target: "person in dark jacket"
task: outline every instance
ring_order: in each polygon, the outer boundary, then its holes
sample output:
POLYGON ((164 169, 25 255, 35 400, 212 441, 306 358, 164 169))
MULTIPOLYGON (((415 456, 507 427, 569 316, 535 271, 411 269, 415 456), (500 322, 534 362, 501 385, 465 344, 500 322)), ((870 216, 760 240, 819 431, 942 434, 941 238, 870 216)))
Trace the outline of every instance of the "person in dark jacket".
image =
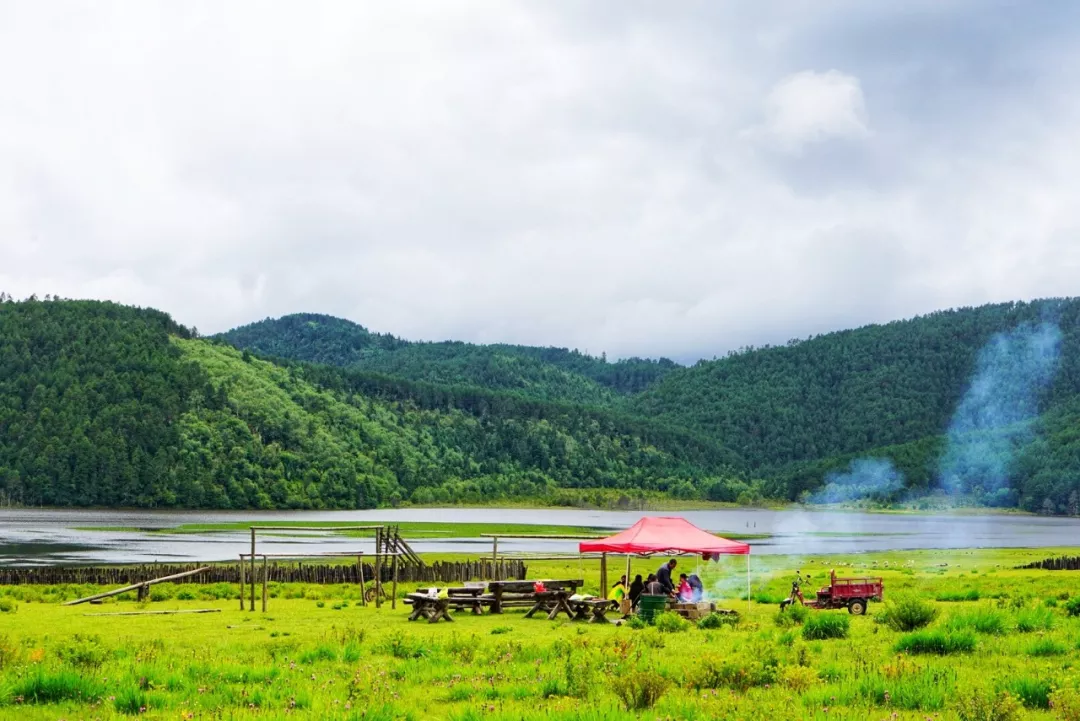
POLYGON ((661 583, 657 579, 656 574, 649 574, 648 578, 646 582, 644 594, 647 595, 665 595, 664 589, 661 583))
POLYGON ((688 577, 688 583, 691 589, 691 598, 692 602, 696 603, 701 601, 704 594, 703 585, 700 578, 697 574, 690 574, 688 577))
POLYGON ((672 573, 677 564, 676 559, 671 559, 659 568, 656 575, 658 581, 663 588, 664 593, 668 594, 672 594, 676 591, 672 578, 672 573))
POLYGON ((640 596, 644 591, 645 586, 642 577, 639 573, 634 579, 630 586, 629 593, 629 598, 633 608, 636 608, 640 596))

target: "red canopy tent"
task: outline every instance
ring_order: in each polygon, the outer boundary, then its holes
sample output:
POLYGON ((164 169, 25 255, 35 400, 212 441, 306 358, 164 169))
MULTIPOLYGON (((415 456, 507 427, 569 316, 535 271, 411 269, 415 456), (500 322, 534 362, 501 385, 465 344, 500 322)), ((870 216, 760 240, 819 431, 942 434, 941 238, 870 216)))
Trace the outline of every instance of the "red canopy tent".
POLYGON ((627 530, 606 538, 584 541, 579 544, 579 552, 627 554, 627 583, 630 579, 630 555, 646 557, 656 554, 699 554, 708 559, 715 556, 736 554, 747 556, 747 595, 749 604, 750 588, 749 574, 750 568, 750 545, 723 538, 702 530, 680 517, 644 517, 627 530))
POLYGON ((701 530, 683 518, 677 517, 645 517, 628 529, 607 538, 581 542, 578 547, 580 552, 600 552, 641 555, 646 556, 654 554, 684 553, 716 555, 723 554, 750 554, 750 548, 748 544, 731 541, 701 530))

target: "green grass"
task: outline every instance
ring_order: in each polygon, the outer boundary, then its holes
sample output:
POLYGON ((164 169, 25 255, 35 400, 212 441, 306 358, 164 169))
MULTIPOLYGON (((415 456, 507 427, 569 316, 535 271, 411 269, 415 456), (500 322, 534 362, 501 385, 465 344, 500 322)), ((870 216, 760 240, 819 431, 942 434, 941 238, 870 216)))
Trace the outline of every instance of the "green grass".
POLYGON ((1003 635, 1009 632, 1011 624, 1009 616, 1002 610, 985 605, 953 613, 946 622, 949 629, 954 631, 971 630, 981 634, 990 635, 1003 635))
MULTIPOLYGON (((971 714, 1008 706, 1003 699, 1016 697, 1033 719, 1052 718, 1045 708, 1056 689, 1063 700, 1075 681, 1080 619, 1036 602, 1076 592, 1071 574, 1012 568, 1045 552, 1017 551, 909 552, 795 559, 755 557, 754 592, 781 593, 798 567, 819 583, 833 567, 840 576, 881 575, 889 600, 899 603, 908 595, 926 603, 977 574, 982 598, 1003 601, 951 601, 947 615, 910 634, 874 621, 889 605, 872 603, 867 616, 805 609, 804 626, 776 627, 776 607, 746 603, 738 559, 702 566, 707 588, 735 578, 720 606, 740 612, 739 623, 678 624, 682 631, 524 618, 521 610, 495 617, 456 613, 454 623, 408 623, 408 607, 361 607, 355 586, 274 585, 267 615, 238 610, 235 587, 193 584, 170 586, 165 601, 110 601, 99 608, 59 606, 60 601, 95 587, 0 587, 0 596, 18 603, 18 613, 0 614, 0 719, 242 719, 351 721, 355 719, 589 720, 738 718, 755 719, 905 719, 1004 718, 961 714, 951 698, 968 699, 971 714), (220 607, 219 614, 115 617, 84 615, 109 610, 154 610, 220 607), (1030 614, 1036 628, 1028 634, 1015 633, 1030 614), (978 633, 976 628, 999 627, 1006 633, 978 633)), ((531 563, 530 577, 584 577, 588 588, 598 589, 598 564, 574 560, 531 563)), ((659 563, 634 561, 634 574, 659 563)))
POLYGON ((836 639, 847 638, 850 627, 850 616, 841 612, 820 612, 808 616, 802 625, 802 635, 804 639, 811 640, 836 639))
POLYGON ((899 594, 899 595, 887 602, 884 611, 878 615, 878 619, 894 631, 904 632, 913 631, 927 626, 937 618, 939 611, 932 604, 911 593, 899 594))
POLYGON ((952 631, 932 630, 927 629, 910 633, 900 638, 897 642, 895 648, 897 652, 918 655, 932 654, 941 656, 971 652, 976 648, 977 642, 976 636, 970 631, 966 630, 952 631))

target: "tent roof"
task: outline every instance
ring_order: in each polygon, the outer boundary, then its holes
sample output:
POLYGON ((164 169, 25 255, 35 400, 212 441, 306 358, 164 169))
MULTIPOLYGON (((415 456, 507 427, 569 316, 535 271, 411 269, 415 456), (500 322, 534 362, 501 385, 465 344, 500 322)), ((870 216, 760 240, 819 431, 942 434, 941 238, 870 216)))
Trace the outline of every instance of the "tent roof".
POLYGON ((627 554, 691 553, 696 554, 750 554, 750 546, 705 532, 681 517, 645 517, 628 529, 607 538, 581 542, 578 547, 580 552, 601 552, 627 554))

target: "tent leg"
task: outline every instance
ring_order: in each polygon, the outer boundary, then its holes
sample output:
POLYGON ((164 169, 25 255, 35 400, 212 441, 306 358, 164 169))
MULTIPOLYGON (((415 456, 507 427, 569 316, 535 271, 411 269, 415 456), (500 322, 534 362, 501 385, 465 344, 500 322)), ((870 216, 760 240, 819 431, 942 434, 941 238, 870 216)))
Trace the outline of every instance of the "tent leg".
POLYGON ((747 556, 747 567, 746 571, 747 593, 748 613, 748 617, 751 609, 751 602, 750 565, 750 554, 748 551, 747 556))

